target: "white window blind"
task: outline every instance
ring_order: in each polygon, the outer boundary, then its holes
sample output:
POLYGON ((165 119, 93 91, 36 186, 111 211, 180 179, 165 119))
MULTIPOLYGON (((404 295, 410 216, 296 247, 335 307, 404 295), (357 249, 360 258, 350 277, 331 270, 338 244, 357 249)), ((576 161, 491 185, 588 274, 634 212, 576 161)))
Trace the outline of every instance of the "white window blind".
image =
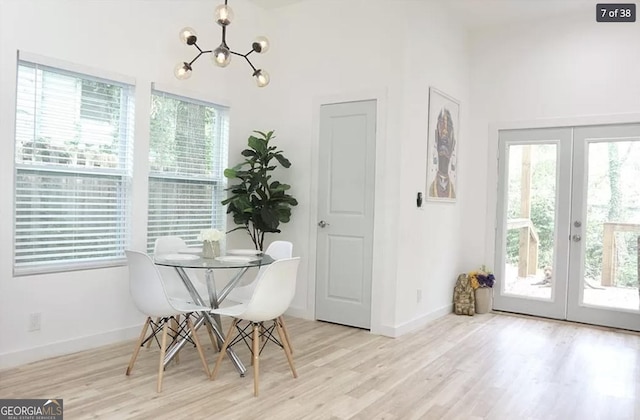
POLYGON ((16 275, 104 266, 124 261, 124 250, 129 241, 129 191, 132 163, 133 86, 55 68, 19 59, 17 83, 15 158, 15 224, 14 269, 16 275))
POLYGON ((223 171, 227 163, 228 125, 228 108, 154 90, 152 96, 149 161, 150 165, 149 188, 148 225, 147 243, 149 252, 152 251, 156 239, 161 236, 179 236, 189 244, 195 244, 200 230, 214 227, 224 231, 226 218, 224 208, 220 203, 225 196, 223 171))

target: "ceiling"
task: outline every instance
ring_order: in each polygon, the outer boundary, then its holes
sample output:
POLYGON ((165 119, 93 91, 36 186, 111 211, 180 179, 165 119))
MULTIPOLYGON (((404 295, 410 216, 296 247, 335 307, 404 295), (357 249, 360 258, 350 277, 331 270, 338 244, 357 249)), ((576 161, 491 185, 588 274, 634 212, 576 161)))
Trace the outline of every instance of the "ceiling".
MULTIPOLYGON (((507 24, 513 22, 518 22, 577 13, 587 13, 591 10, 595 17, 595 0, 410 0, 414 1, 440 1, 452 10, 468 28, 475 28, 507 24)), ((306 0, 249 0, 266 9, 273 9, 299 3, 306 0)))
POLYGON ((298 3, 305 0, 249 0, 256 4, 257 4, 266 9, 272 9, 287 6, 296 3, 298 3))

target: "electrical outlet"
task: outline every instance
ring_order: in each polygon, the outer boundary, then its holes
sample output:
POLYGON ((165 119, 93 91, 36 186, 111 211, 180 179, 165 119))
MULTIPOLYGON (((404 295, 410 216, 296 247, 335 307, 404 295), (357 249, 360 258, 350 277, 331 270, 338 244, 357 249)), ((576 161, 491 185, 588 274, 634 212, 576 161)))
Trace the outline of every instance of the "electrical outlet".
POLYGON ((31 313, 29 316, 29 321, 28 330, 29 332, 38 331, 41 329, 41 316, 42 314, 38 312, 39 313, 31 313))
POLYGON ((422 297, 422 291, 421 289, 417 289, 416 297, 417 301, 417 303, 421 303, 422 297))

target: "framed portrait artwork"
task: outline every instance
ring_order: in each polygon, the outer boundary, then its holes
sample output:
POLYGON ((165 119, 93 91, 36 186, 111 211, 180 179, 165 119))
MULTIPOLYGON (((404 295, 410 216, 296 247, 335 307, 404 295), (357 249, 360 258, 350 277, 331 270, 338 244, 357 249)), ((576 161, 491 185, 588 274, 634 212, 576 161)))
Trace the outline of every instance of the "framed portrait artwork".
POLYGON ((459 147, 459 101, 444 93, 430 86, 429 91, 428 122, 428 139, 426 188, 426 199, 430 201, 455 202, 457 197, 457 175, 458 171, 457 158, 459 147))

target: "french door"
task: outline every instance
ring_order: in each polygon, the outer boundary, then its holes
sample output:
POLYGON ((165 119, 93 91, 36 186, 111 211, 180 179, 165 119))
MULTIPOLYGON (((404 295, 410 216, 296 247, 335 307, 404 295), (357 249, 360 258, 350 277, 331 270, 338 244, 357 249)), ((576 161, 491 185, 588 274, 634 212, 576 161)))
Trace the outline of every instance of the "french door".
POLYGON ((634 330, 640 330, 640 260, 640 124, 513 130, 499 131, 499 168, 500 174, 495 274, 498 281, 494 293, 494 309, 634 330))

